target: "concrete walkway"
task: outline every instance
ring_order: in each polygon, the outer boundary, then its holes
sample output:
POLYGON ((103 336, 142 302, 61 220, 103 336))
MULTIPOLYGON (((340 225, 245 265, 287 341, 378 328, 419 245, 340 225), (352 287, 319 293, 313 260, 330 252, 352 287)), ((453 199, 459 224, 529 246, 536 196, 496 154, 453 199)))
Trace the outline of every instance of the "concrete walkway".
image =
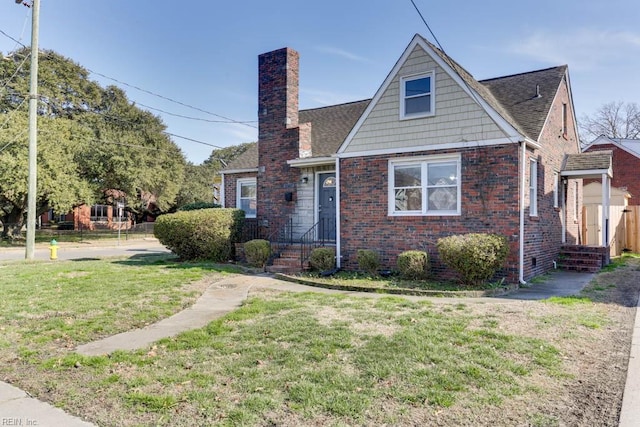
MULTIPOLYGON (((346 292, 303 285, 275 279, 267 275, 253 276, 244 276, 238 275, 221 280, 211 285, 196 302, 192 307, 150 326, 126 332, 98 341, 79 346, 75 351, 84 355, 105 355, 117 350, 133 350, 147 347, 154 342, 162 338, 173 336, 185 331, 203 327, 213 320, 239 307, 252 289, 264 288, 295 292, 338 293, 362 297, 379 298, 386 294, 366 292, 346 292)), ((8 384, 0 382, 0 425, 68 426, 76 427, 93 425, 63 412, 63 411, 29 396, 24 392, 8 384), (5 424, 8 420, 14 424, 5 424)), ((542 282, 520 290, 508 296, 499 298, 429 298, 435 301, 448 301, 507 302, 514 299, 531 300, 545 299, 551 296, 575 295, 590 282, 594 275, 590 274, 554 271, 542 282)), ((640 318, 636 315, 631 354, 620 422, 620 427, 640 427, 640 318)), ((429 297, 405 296, 412 300, 425 299, 429 297)))

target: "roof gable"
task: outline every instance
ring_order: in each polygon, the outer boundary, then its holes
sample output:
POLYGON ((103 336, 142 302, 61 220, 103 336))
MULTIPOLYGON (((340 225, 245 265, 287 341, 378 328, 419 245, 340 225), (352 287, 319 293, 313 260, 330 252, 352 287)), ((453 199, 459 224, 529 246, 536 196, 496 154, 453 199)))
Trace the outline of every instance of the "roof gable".
POLYGON ((632 139, 610 138, 604 135, 601 135, 589 144, 582 149, 583 152, 586 152, 591 149, 598 149, 598 145, 612 145, 640 159, 640 140, 636 139, 632 139))
MULTIPOLYGON (((445 54, 419 35, 415 35, 376 93, 371 102, 350 133, 338 151, 339 154, 348 151, 351 143, 376 108, 382 101, 386 102, 387 92, 393 93, 401 72, 406 73, 407 68, 412 66, 410 61, 414 61, 418 47, 438 69, 440 76, 436 76, 436 86, 443 76, 452 81, 458 90, 463 92, 489 119, 492 125, 498 128, 500 136, 514 142, 524 139, 523 133, 509 114, 495 98, 492 93, 478 82, 463 68, 445 54)), ((436 87, 436 103, 438 103, 438 91, 436 87)), ((455 104, 457 100, 453 100, 448 104, 455 104)), ((446 89, 451 90, 451 86, 446 89)))

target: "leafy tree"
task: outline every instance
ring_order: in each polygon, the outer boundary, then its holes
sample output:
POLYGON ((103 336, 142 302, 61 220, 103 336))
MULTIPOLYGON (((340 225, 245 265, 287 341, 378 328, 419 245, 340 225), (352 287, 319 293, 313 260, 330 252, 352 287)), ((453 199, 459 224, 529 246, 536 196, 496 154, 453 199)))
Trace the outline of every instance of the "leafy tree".
MULTIPOLYGON (((38 169, 37 202, 39 214, 51 208, 58 212, 67 212, 80 202, 91 203, 94 195, 88 182, 80 178, 77 164, 74 160, 76 150, 81 150, 87 147, 90 135, 87 131, 68 119, 54 119, 43 117, 39 119, 38 169)), ((3 225, 2 238, 19 239, 27 210, 28 152, 28 118, 26 112, 18 111, 11 115, 5 126, 0 129, 0 220, 3 225)), ((0 114, 0 122, 5 118, 0 114)))
POLYGON ((640 107, 636 103, 610 102, 599 108, 593 116, 584 115, 581 120, 579 125, 583 141, 588 142, 602 135, 612 138, 635 139, 640 136, 640 107))
MULTIPOLYGON (((125 92, 114 86, 104 88, 89 79, 88 70, 52 51, 42 51, 40 55, 38 118, 38 214, 52 208, 61 214, 78 205, 98 201, 111 203, 114 194, 128 195, 128 206, 138 217, 150 212, 156 214, 172 210, 183 181, 185 164, 184 155, 165 133, 166 128, 159 117, 138 108, 126 98, 125 92)), ((29 51, 25 48, 10 54, 8 60, 0 61, 0 155, 2 159, 0 170, 0 220, 4 225, 3 237, 17 237, 24 222, 27 185, 27 130, 26 109, 29 81, 29 51)))
POLYGON ((200 165, 195 165, 189 162, 185 168, 185 176, 184 183, 181 188, 178 195, 176 204, 178 207, 193 203, 202 202, 213 203, 213 187, 216 177, 227 164, 235 159, 246 151, 254 143, 244 143, 237 145, 213 150, 209 158, 200 165))

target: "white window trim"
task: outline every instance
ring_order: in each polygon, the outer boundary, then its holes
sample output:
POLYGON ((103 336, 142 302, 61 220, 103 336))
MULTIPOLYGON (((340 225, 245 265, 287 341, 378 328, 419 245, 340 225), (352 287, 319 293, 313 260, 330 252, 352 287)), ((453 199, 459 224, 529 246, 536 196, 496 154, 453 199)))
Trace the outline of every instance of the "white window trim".
POLYGON ((553 207, 558 209, 559 205, 559 174, 558 172, 554 172, 553 181, 553 207))
MULTIPOLYGON (((239 178, 236 182, 236 206, 238 209, 242 209, 241 204, 241 189, 243 184, 251 184, 255 185, 257 190, 257 182, 256 178, 239 178)), ((245 211, 246 218, 256 218, 256 214, 247 214, 245 211)), ((257 196, 256 198, 256 204, 257 202, 257 196)))
POLYGON ((538 215, 538 167, 537 169, 538 164, 537 160, 531 158, 529 164, 530 168, 530 172, 529 176, 530 180, 529 185, 530 209, 529 213, 531 217, 537 217, 538 215))
POLYGON ((415 216, 461 216, 461 154, 454 155, 439 155, 405 158, 389 159, 388 164, 388 216, 398 217, 415 216), (426 180, 422 187, 424 194, 422 211, 395 211, 395 185, 394 166, 414 166, 418 164, 422 166, 424 174, 427 163, 448 163, 450 162, 456 162, 457 186, 457 199, 456 204, 458 208, 454 211, 430 211, 427 209, 428 205, 426 187, 426 180))
POLYGON ((408 120, 418 118, 429 117, 435 115, 435 71, 432 71, 400 77, 400 109, 399 115, 400 120, 408 120), (419 79, 429 77, 431 78, 430 85, 431 89, 430 96, 430 111, 425 113, 406 114, 405 111, 405 82, 419 79))

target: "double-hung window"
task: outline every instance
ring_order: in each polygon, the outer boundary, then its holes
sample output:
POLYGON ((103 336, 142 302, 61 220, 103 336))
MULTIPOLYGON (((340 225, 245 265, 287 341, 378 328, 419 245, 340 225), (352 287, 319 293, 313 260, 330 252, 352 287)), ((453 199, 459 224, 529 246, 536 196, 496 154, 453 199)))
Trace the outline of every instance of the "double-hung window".
POLYGON ((537 201, 538 193, 538 175, 537 171, 538 163, 535 159, 530 159, 529 193, 530 205, 530 216, 538 216, 538 199, 537 201))
POLYGON ((434 90, 435 76, 433 71, 427 73, 416 75, 402 77, 400 83, 400 119, 406 119, 429 116, 434 114, 435 103, 434 90))
POLYGON ((246 218, 256 218, 256 201, 257 187, 255 178, 243 178, 237 180, 237 188, 236 207, 243 210, 246 218))
POLYGON ((460 215, 460 155, 454 156, 435 156, 418 159, 403 159, 389 160, 389 215, 396 216, 455 215, 460 215))

